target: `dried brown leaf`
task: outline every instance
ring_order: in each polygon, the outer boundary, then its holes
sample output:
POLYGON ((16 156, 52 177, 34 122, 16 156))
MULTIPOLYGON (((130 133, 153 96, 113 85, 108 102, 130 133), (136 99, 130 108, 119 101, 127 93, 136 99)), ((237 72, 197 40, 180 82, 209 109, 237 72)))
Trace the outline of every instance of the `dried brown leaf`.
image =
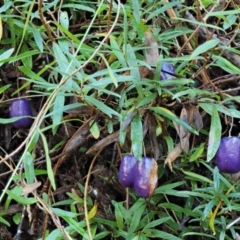
POLYGON ((194 109, 194 113, 193 117, 194 123, 198 132, 203 128, 203 123, 201 114, 200 114, 198 109, 195 107, 194 109))
POLYGON ((149 129, 151 119, 150 121, 150 119, 151 115, 149 113, 145 115, 147 116, 144 118, 143 131, 143 136, 145 137, 149 129))
MULTIPOLYGON (((179 134, 181 146, 182 149, 188 152, 189 150, 189 139, 188 135, 189 131, 181 125, 179 125, 179 134)), ((183 108, 180 115, 180 119, 186 123, 189 124, 188 119, 188 113, 186 109, 187 108, 183 108)))
MULTIPOLYGON (((65 146, 62 153, 66 153, 65 152, 69 153, 73 151, 84 143, 85 143, 86 139, 86 137, 89 133, 90 126, 89 125, 90 121, 94 118, 93 117, 89 119, 75 132, 75 133, 70 139, 66 145, 65 146)), ((57 163, 54 167, 54 173, 56 173, 58 168, 60 167, 63 162, 64 162, 68 155, 64 155, 59 159, 57 163)))
MULTIPOLYGON (((189 131, 181 125, 175 122, 173 122, 175 128, 177 132, 180 139, 181 147, 183 150, 188 151, 189 151, 189 139, 188 135, 189 131)), ((188 124, 189 124, 188 118, 189 120, 188 111, 187 112, 186 108, 182 108, 181 114, 180 115, 180 119, 188 124)))
POLYGON ((145 32, 145 43, 148 48, 146 50, 146 57, 147 63, 151 64, 149 65, 153 65, 157 64, 159 56, 158 45, 156 41, 150 32, 145 32))
POLYGON ((75 133, 70 139, 66 145, 63 150, 63 152, 69 152, 74 150, 78 147, 85 142, 87 134, 89 134, 89 128, 90 130, 89 122, 93 119, 91 118, 85 122, 75 133))
POLYGON ((123 122, 121 127, 121 131, 125 131, 125 130, 129 125, 131 122, 133 118, 137 113, 137 110, 132 111, 134 112, 129 112, 126 116, 123 122))
POLYGON ((159 145, 157 140, 156 131, 156 122, 152 115, 148 114, 150 115, 149 120, 149 134, 151 146, 154 154, 154 158, 157 159, 159 158, 160 154, 159 145))
POLYGON ((164 165, 168 165, 171 171, 172 171, 172 162, 173 162, 179 157, 182 152, 181 144, 179 142, 171 152, 170 152, 165 160, 164 165))
POLYGON ((119 140, 119 132, 120 131, 116 132, 104 138, 92 146, 86 153, 87 154, 91 154, 89 153, 100 151, 98 150, 102 149, 108 145, 119 140))
POLYGON ((187 150, 182 148, 182 144, 183 144, 185 148, 189 148, 189 141, 190 133, 187 133, 187 136, 183 139, 183 143, 178 143, 172 151, 170 152, 165 160, 164 165, 168 165, 171 171, 172 171, 172 163, 179 157, 183 150, 185 151, 187 150))
POLYGON ((25 196, 26 196, 30 193, 34 191, 40 186, 41 186, 41 182, 35 182, 35 183, 27 185, 23 188, 23 190, 22 195, 25 196))

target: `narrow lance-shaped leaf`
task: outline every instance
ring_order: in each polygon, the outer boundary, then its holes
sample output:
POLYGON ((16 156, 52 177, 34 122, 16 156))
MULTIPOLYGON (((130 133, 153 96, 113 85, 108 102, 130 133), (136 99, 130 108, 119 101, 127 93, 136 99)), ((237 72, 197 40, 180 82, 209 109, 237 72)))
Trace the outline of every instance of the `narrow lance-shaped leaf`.
POLYGON ((34 183, 35 173, 34 174, 34 169, 33 158, 30 152, 26 152, 24 160, 24 167, 26 175, 27 183, 30 184, 34 183))
POLYGON ((158 114, 159 114, 169 119, 170 120, 174 121, 188 130, 192 132, 197 135, 198 135, 198 132, 196 130, 186 123, 178 118, 176 115, 169 110, 165 108, 161 107, 149 107, 150 110, 152 110, 158 114))
POLYGON ((196 57, 212 48, 216 46, 220 41, 219 39, 214 39, 210 40, 199 46, 195 49, 191 55, 191 59, 192 58, 196 57))
POLYGON ((91 96, 85 96, 85 98, 86 102, 94 106, 104 113, 111 118, 112 118, 112 115, 115 115, 119 117, 120 119, 121 117, 121 115, 116 111, 115 111, 106 105, 102 102, 91 96))
POLYGON ((65 98, 63 94, 58 94, 60 95, 57 95, 55 100, 54 103, 53 109, 54 115, 52 117, 53 125, 52 130, 54 135, 57 132, 58 126, 61 122, 63 115, 63 111, 61 109, 63 108, 64 104, 65 98))
POLYGON ((215 155, 217 151, 220 144, 221 137, 222 127, 218 112, 216 108, 217 107, 213 107, 211 122, 210 130, 209 135, 208 147, 207 152, 207 161, 209 162, 215 155))
POLYGON ((40 132, 40 135, 42 139, 44 149, 45 153, 47 169, 48 177, 52 186, 55 191, 56 189, 56 185, 53 171, 51 161, 49 154, 49 150, 48 145, 46 138, 43 133, 40 132))
POLYGON ((134 117, 131 123, 131 132, 132 150, 134 155, 139 161, 142 157, 142 153, 143 137, 143 129, 141 119, 141 115, 140 117, 139 111, 134 117))
POLYGON ((8 50, 3 52, 0 56, 0 66, 2 66, 4 62, 9 61, 9 57, 11 56, 14 51, 14 48, 12 48, 8 50))

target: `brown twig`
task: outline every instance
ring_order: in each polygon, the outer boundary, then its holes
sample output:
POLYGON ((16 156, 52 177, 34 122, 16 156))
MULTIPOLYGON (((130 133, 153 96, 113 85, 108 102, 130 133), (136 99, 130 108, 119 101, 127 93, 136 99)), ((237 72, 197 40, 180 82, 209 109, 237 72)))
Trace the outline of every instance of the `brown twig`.
POLYGON ((56 42, 55 41, 55 40, 51 32, 51 30, 49 26, 44 17, 42 9, 43 5, 43 0, 39 0, 38 3, 38 10, 40 19, 42 23, 46 30, 48 36, 52 43, 56 42))

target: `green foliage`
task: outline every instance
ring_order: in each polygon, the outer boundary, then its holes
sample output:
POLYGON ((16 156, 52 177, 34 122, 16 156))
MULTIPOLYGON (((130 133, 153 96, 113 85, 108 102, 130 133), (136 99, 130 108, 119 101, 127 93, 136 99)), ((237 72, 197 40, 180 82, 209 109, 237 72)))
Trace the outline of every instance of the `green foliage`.
MULTIPOLYGON (((0 34, 0 63, 1 69, 9 65, 14 66, 17 73, 14 81, 4 73, 0 83, 1 109, 6 109, 13 98, 23 95, 31 99, 35 112, 33 125, 26 133, 26 138, 19 144, 22 149, 8 149, 1 158, 11 170, 11 175, 5 183, 0 198, 0 202, 6 211, 16 202, 24 206, 31 205, 41 206, 42 215, 49 214, 54 221, 53 225, 44 230, 45 239, 91 239, 176 239, 234 239, 240 228, 236 224, 231 225, 232 217, 239 215, 239 184, 227 175, 222 175, 215 166, 214 159, 222 135, 238 135, 238 123, 240 116, 239 90, 234 84, 228 88, 224 82, 240 74, 239 61, 234 61, 240 52, 229 45, 227 35, 234 37, 238 34, 237 25, 239 10, 233 2, 223 10, 214 10, 218 5, 217 1, 205 0, 190 6, 184 6, 182 2, 128 0, 123 5, 116 1, 44 1, 42 8, 44 20, 40 17, 38 7, 40 1, 6 1, 0 8, 1 19, 0 34), (72 182, 83 181, 92 160, 92 154, 85 154, 95 143, 100 155, 93 155, 101 159, 102 166, 112 168, 113 175, 99 179, 115 189, 120 200, 112 200, 109 208, 104 209, 105 217, 98 216, 97 206, 99 202, 79 185, 78 193, 68 191, 63 200, 59 200, 56 191, 60 188, 63 172, 58 172, 70 153, 80 153, 84 166, 78 179, 70 176, 72 182), (114 153, 112 159, 116 160, 122 153, 131 152, 139 161, 144 154, 156 158, 159 166, 159 184, 150 200, 139 199, 131 189, 125 206, 123 190, 117 183, 117 168, 118 162, 109 164, 109 157, 104 151, 114 153), (177 74, 172 79, 160 81, 160 72, 164 62, 172 62, 177 74), (25 189, 40 180, 50 185, 48 189, 34 189, 26 194, 25 189), (186 12, 193 15, 193 19, 182 17, 186 12), (63 136, 61 129, 67 129, 68 136, 63 136), (8 162, 10 157, 15 159, 14 164, 8 162), (88 206, 84 217, 84 202, 88 206), (115 143, 118 150, 112 148, 111 143, 115 143), (38 166, 38 161, 45 161, 43 165, 38 166), (54 193, 48 196, 51 188, 54 193), (197 81, 201 82, 201 86, 197 86, 197 81), (200 38, 203 31, 205 38, 200 38), (147 34, 152 37, 147 41, 147 34), (58 140, 52 144, 51 139, 58 140), (230 91, 235 88, 236 94, 230 91), (197 19, 199 13, 204 14, 197 19)), ((9 119, 7 114, 1 110, 0 131, 19 118, 9 119)), ((0 216, 0 223, 10 226, 10 220, 4 217, 8 214, 4 210, 0 216)), ((20 223, 20 215, 15 215, 12 222, 20 223)), ((232 39, 233 45, 237 45, 238 39, 232 39)), ((72 171, 65 166, 67 174, 72 171)))

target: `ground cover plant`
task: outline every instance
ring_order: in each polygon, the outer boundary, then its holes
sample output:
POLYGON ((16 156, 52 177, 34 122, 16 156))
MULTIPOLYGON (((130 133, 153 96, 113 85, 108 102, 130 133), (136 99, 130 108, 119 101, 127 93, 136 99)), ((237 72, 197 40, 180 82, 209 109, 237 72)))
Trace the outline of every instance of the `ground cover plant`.
POLYGON ((222 154, 226 156, 229 165, 234 164, 240 150, 233 144, 224 144, 231 135, 238 143, 240 111, 239 82, 240 77, 239 2, 235 0, 225 1, 202 1, 106 0, 90 1, 64 0, 42 1, 0 0, 0 187, 0 233, 1 239, 130 239, 239 239, 240 230, 239 223, 239 173, 230 174, 221 172, 227 166, 217 168, 215 158, 216 152, 221 164, 225 163, 222 154), (121 159, 128 159, 130 155, 140 162, 134 163, 139 169, 119 173, 121 159), (154 183, 149 190, 143 189, 150 181, 154 183), (146 159, 150 162, 142 164, 142 159, 146 159), (224 149, 220 144, 223 137, 224 149), (225 148, 230 145, 234 151, 225 148), (157 170, 157 187, 155 184, 157 170))

